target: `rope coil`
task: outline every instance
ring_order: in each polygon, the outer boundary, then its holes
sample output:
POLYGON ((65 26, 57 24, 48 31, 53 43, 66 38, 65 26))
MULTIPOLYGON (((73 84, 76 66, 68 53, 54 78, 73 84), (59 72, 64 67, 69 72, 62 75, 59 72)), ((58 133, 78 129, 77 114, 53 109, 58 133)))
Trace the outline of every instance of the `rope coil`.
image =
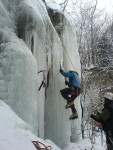
POLYGON ((52 150, 52 147, 50 146, 46 146, 42 143, 38 141, 32 141, 32 142, 36 148, 38 150, 52 150), (43 145, 43 149, 42 147, 43 145))

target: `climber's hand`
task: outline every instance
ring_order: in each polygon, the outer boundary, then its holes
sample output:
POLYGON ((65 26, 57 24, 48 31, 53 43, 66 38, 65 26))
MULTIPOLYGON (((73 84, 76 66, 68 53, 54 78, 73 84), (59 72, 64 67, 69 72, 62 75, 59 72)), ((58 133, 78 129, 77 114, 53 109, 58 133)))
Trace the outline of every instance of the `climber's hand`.
POLYGON ((69 85, 69 82, 65 80, 65 85, 69 85))
POLYGON ((61 70, 62 68, 62 61, 59 62, 60 68, 61 70))

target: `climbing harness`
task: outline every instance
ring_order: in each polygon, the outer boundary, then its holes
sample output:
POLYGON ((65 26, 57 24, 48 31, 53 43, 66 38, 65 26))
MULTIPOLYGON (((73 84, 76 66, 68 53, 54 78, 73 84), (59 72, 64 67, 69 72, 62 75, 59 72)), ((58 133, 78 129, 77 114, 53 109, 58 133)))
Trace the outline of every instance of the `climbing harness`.
POLYGON ((42 85, 45 89, 46 85, 46 79, 45 74, 46 70, 40 70, 38 73, 38 74, 42 72, 43 74, 43 79, 38 89, 39 92, 40 90, 42 87, 42 85))
POLYGON ((46 146, 42 143, 38 141, 32 141, 32 142, 37 150, 52 150, 52 147, 50 146, 46 146), (43 148, 42 149, 42 147, 43 147, 43 148))

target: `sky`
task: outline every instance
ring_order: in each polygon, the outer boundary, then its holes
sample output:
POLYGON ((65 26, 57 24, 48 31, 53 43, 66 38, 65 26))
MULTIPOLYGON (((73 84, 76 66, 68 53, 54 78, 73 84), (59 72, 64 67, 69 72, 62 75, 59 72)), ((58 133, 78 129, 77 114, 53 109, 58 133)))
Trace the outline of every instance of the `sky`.
POLYGON ((101 9, 105 8, 107 10, 105 11, 109 13, 113 12, 113 0, 98 0, 98 7, 101 9))
MULTIPOLYGON (((97 5, 99 9, 101 9, 105 8, 106 12, 111 14, 113 11, 113 0, 97 0, 97 5)), ((61 3, 65 1, 66 0, 55 0, 56 2, 61 3)), ((70 2, 73 1, 75 2, 75 0, 68 0, 68 3, 72 3, 70 2)), ((81 0, 84 2, 85 1, 89 1, 87 0, 81 0)), ((91 1, 92 0, 90 0, 90 1, 91 1)))

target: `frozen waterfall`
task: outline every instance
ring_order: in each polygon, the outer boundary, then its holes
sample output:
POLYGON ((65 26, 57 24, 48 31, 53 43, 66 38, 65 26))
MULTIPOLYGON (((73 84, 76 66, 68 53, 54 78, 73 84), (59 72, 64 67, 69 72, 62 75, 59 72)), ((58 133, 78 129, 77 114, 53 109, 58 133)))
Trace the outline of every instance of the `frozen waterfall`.
MULTIPOLYGON (((79 98, 76 101, 76 105, 79 115, 79 119, 70 122, 69 119, 70 114, 70 110, 65 110, 65 100, 61 97, 60 93, 60 89, 65 87, 64 83, 64 79, 59 72, 59 62, 61 59, 64 63, 64 68, 66 69, 71 65, 69 58, 70 58, 76 70, 80 73, 80 61, 77 44, 76 37, 73 31, 72 23, 70 19, 68 19, 67 15, 63 16, 64 20, 63 28, 61 28, 61 34, 59 35, 56 27, 51 20, 46 8, 42 0, 0 0, 0 99, 10 105, 15 112, 25 121, 31 126, 34 133, 38 136, 42 138, 47 138, 52 140, 56 144, 61 147, 70 142, 70 138, 74 141, 78 139, 78 132, 80 128, 81 118, 81 112, 79 98), (45 74, 46 80, 46 88, 42 87, 39 92, 38 90, 39 86, 43 80, 43 73, 37 73, 41 70, 46 70, 45 74), (68 52, 68 55, 65 53, 68 52)), ((56 12, 61 16, 62 16, 59 12, 59 10, 55 9, 56 5, 48 5, 52 10, 54 16, 56 12)), ((62 24, 62 18, 56 25, 60 28, 62 24)))

